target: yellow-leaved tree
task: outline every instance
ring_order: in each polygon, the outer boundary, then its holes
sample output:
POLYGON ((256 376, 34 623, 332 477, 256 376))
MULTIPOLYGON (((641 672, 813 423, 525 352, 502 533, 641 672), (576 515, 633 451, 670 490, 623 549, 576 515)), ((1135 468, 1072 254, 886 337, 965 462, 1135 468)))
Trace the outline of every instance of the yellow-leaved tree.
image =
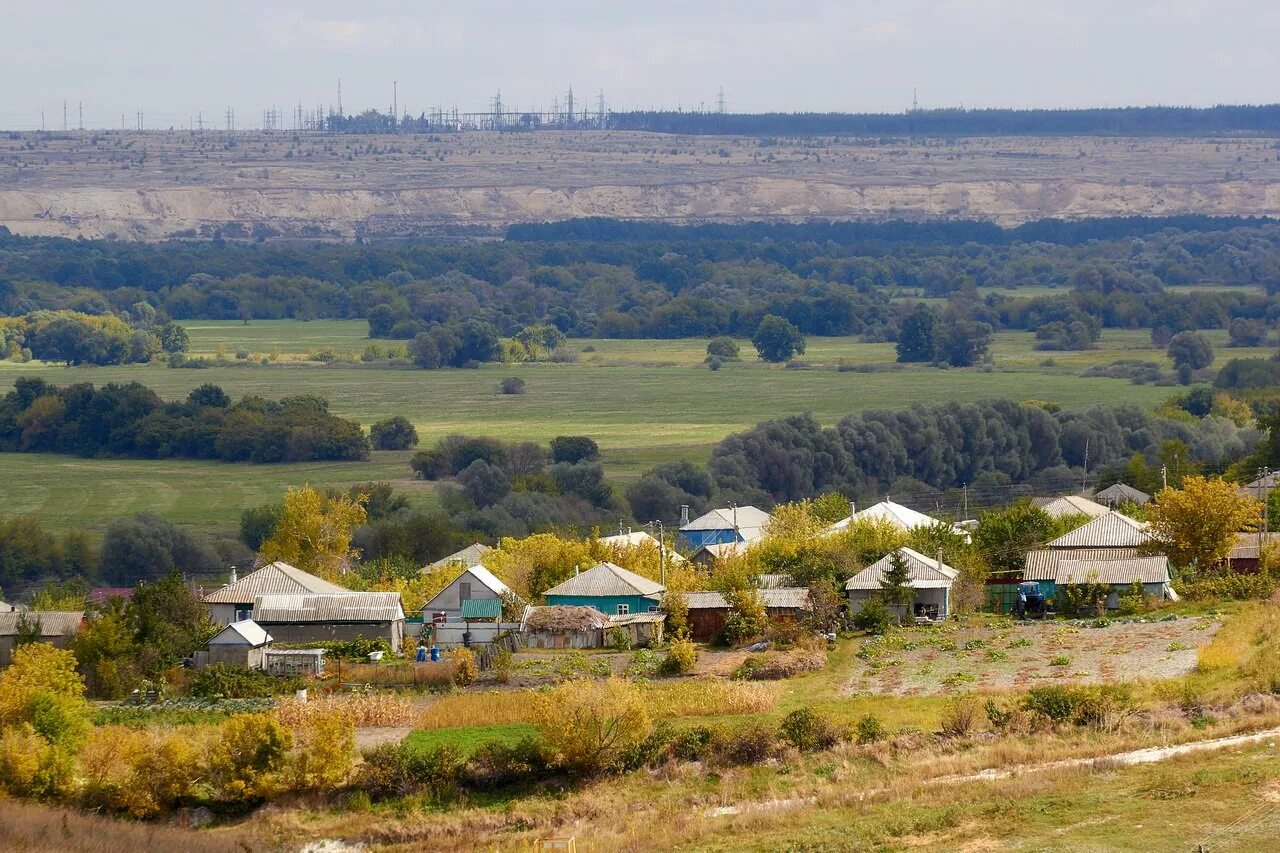
POLYGON ((526 601, 532 602, 547 590, 572 576, 576 568, 587 569, 600 560, 594 558, 589 542, 562 539, 552 534, 542 533, 520 539, 506 538, 484 556, 484 565, 507 584, 516 594, 526 601))
POLYGON ((627 750, 640 743, 650 733, 650 719, 640 692, 632 683, 616 678, 603 681, 576 680, 564 683, 553 689, 539 694, 534 699, 534 725, 555 758, 556 763, 575 773, 587 776, 618 767, 627 750))
POLYGON ((1230 553, 1238 532, 1255 529, 1261 519, 1261 503, 1255 499, 1241 494, 1237 486, 1221 479, 1198 476, 1187 476, 1180 487, 1162 489, 1147 507, 1147 519, 1150 525, 1149 531, 1154 540, 1153 548, 1167 555, 1172 563, 1180 569, 1195 565, 1202 572, 1222 564, 1230 553))
POLYGON ((281 509, 270 536, 261 544, 260 557, 265 562, 282 561, 309 572, 332 579, 343 573, 350 562, 360 556, 351 547, 352 532, 366 521, 365 503, 368 496, 343 494, 326 496, 309 486, 287 490, 281 509))

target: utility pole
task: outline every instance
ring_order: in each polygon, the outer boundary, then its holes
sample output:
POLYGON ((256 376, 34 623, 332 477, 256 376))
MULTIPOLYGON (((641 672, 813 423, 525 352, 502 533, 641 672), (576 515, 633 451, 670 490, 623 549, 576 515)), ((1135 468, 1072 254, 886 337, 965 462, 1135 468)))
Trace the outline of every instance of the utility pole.
POLYGON ((64 99, 62 107, 63 118, 62 121, 62 129, 64 133, 68 130, 67 111, 67 101, 64 99))
POLYGON ((963 516, 967 519, 968 513, 968 502, 967 483, 962 484, 964 505, 963 512, 963 516))
POLYGON ((338 78, 337 85, 337 109, 340 116, 344 116, 342 100, 342 85, 341 78, 338 78))
POLYGON ((1087 488, 1087 477, 1089 453, 1089 437, 1086 437, 1086 444, 1084 454, 1084 471, 1082 475, 1082 494, 1087 488))
POLYGON ((398 112, 398 81, 393 81, 393 96, 392 119, 392 125, 393 129, 397 126, 399 113, 398 112))
POLYGON ((1167 465, 1162 465, 1161 472, 1162 479, 1163 489, 1168 489, 1168 478, 1167 465))
POLYGON ((82 101, 78 103, 79 130, 84 131, 85 129, 83 115, 83 105, 82 101))

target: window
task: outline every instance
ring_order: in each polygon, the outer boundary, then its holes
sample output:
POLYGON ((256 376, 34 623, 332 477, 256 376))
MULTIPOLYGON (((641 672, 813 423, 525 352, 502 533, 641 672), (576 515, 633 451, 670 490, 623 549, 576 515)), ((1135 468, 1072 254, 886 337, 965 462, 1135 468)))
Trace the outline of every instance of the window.
POLYGON ((464 601, 471 600, 472 596, 471 591, 471 582, 462 582, 460 585, 459 601, 464 601))
POLYGON ((660 611, 660 607, 655 605, 651 605, 647 608, 649 613, 655 613, 660 611))
POLYGON ((630 610, 629 608, 629 604, 617 604, 617 615, 622 616, 629 615, 630 610))
POLYGON ((252 614, 252 607, 236 608, 235 610, 234 621, 238 622, 250 619, 252 614))

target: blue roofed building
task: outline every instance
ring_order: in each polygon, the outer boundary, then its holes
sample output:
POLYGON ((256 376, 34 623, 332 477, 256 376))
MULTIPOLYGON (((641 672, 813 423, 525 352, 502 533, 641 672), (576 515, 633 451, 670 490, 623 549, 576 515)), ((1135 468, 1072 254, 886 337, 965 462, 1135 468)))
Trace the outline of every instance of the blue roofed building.
POLYGON ((751 544, 765 536, 767 527, 772 518, 769 514, 753 506, 741 506, 714 509, 695 519, 682 524, 678 531, 688 551, 693 552, 710 545, 737 543, 751 544))

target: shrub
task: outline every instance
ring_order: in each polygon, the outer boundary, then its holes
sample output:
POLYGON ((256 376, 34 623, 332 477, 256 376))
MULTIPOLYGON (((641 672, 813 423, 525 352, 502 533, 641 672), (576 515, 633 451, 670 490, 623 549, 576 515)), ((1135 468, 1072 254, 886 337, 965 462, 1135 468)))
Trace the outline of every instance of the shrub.
POLYGON ((775 730, 762 724, 752 724, 729 731, 717 732, 711 743, 711 750, 717 761, 727 765, 749 765, 758 764, 772 757, 778 752, 779 746, 778 736, 775 730))
POLYGON ((69 792, 75 780, 75 760, 70 750, 50 743, 27 723, 0 730, 0 791, 17 797, 56 798, 69 792))
POLYGON ((1107 731, 1116 729, 1123 720, 1137 710, 1130 686, 1123 684, 1109 684, 1077 688, 1077 711, 1074 719, 1077 724, 1107 731))
POLYGON ((753 680, 775 680, 787 678, 805 672, 820 670, 826 664, 827 656, 825 651, 816 649, 810 650, 794 649, 788 652, 769 653, 748 658, 734 673, 734 678, 753 680))
POLYGON ((277 793, 282 787, 282 777, 293 740, 291 733, 269 714, 242 714, 231 717, 220 726, 218 738, 210 749, 209 758, 210 779, 218 793, 225 799, 250 801, 265 799, 277 793))
POLYGON ((190 695, 205 699, 228 698, 240 699, 268 697, 294 689, 302 682, 296 679, 281 679, 258 670, 220 663, 216 663, 197 671, 190 683, 189 690, 190 695))
POLYGON ((1199 601, 1218 599, 1243 600, 1270 598, 1276 591, 1276 580, 1266 572, 1255 574, 1242 574, 1234 572, 1226 572, 1220 574, 1206 575, 1192 579, 1175 581, 1174 586, 1179 595, 1187 599, 1199 601))
POLYGON ((1051 658, 1049 662, 1049 666, 1060 667, 1069 666, 1071 661, 1069 656, 1064 655, 1056 655, 1051 658))
POLYGON ((646 738, 650 730, 649 717, 639 691, 630 683, 611 678, 603 682, 583 681, 567 682, 534 698, 534 725, 553 755, 556 763, 577 774, 590 775, 617 767, 626 751, 646 738))
POLYGON ((441 801, 455 797, 463 770, 463 762, 457 750, 448 745, 440 745, 428 750, 415 749, 399 743, 385 743, 363 753, 364 760, 354 782, 354 787, 367 792, 372 799, 379 800, 424 793, 433 800, 441 801))
POLYGON ((842 738, 842 731, 831 720, 805 706, 790 713, 780 723, 780 734, 783 739, 803 752, 821 751, 833 748, 842 738))
POLYGON ((739 587, 725 591, 724 596, 729 608, 720 635, 721 641, 730 646, 735 646, 760 636, 767 628, 767 614, 763 601, 754 587, 739 587))
POLYGON ((310 714, 302 726, 294 731, 296 746, 292 767, 295 786, 302 789, 320 791, 332 791, 341 785, 351 772, 355 757, 355 727, 350 718, 338 707, 310 714))
POLYGON ((1044 717, 1053 722, 1066 722, 1073 718, 1077 710, 1078 698, 1076 691, 1069 687, 1057 685, 1033 687, 1023 699, 1023 706, 1026 710, 1044 717))
POLYGON ((857 629, 873 635, 883 635, 888 631, 893 621, 893 617, 884 603, 878 599, 873 598, 866 600, 853 618, 853 624, 857 629))
POLYGON ((706 350, 708 364, 713 358, 720 361, 737 360, 740 355, 740 348, 737 342, 727 336, 719 336, 711 340, 707 345, 706 350))
POLYGON ((711 356, 706 359, 707 368, 714 372, 720 370, 723 364, 722 360, 719 357, 711 356))
POLYGON ((855 727, 855 734, 856 742, 861 745, 882 741, 888 737, 888 731, 876 716, 869 714, 859 719, 855 727))
POLYGON ((394 416, 390 418, 376 422, 372 425, 370 435, 373 448, 377 450, 407 450, 417 445, 419 438, 413 425, 408 419, 402 416, 394 416))
POLYGON ((658 670, 663 674, 672 676, 689 674, 695 670, 698 658, 697 649, 693 642, 685 638, 677 638, 670 643, 667 653, 658 670))
POLYGON ((967 696, 953 698, 946 706, 943 711, 940 727, 941 732, 948 737, 958 738, 967 736, 972 730, 977 713, 977 705, 975 700, 967 696))
POLYGON ((631 632, 624 627, 619 626, 609 629, 608 636, 609 645, 614 651, 621 652, 625 652, 630 650, 632 646, 631 632))
POLYGON ((716 736, 716 731, 703 725, 687 729, 683 729, 673 734, 668 744, 668 753, 674 758, 681 761, 701 761, 710 753, 709 748, 716 736))
POLYGON ((508 377, 501 380, 499 384, 499 392, 506 395, 519 395, 525 393, 526 387, 525 379, 517 377, 508 377))
POLYGON ((467 686, 474 682, 478 673, 475 657, 469 648, 459 647, 450 651, 449 656, 450 660, 453 665, 453 683, 458 686, 467 686))
POLYGON ((985 712, 989 722, 994 729, 1002 731, 1012 722, 1015 712, 1001 708, 994 699, 987 699, 985 705, 985 712))
POLYGON ((191 737, 191 731, 151 733, 110 726, 93 730, 80 756, 80 764, 84 778, 83 796, 86 804, 126 814, 136 819, 150 819, 166 813, 179 803, 191 796, 201 759, 199 741, 191 737))
POLYGON ((494 653, 492 659, 492 669, 498 681, 505 684, 509 681, 514 668, 514 656, 510 649, 503 647, 499 647, 494 653))
POLYGON ((473 751, 463 770, 463 780, 467 787, 477 790, 490 790, 533 781, 547 770, 547 762, 540 745, 535 739, 526 737, 513 745, 500 741, 492 741, 482 744, 473 751))

